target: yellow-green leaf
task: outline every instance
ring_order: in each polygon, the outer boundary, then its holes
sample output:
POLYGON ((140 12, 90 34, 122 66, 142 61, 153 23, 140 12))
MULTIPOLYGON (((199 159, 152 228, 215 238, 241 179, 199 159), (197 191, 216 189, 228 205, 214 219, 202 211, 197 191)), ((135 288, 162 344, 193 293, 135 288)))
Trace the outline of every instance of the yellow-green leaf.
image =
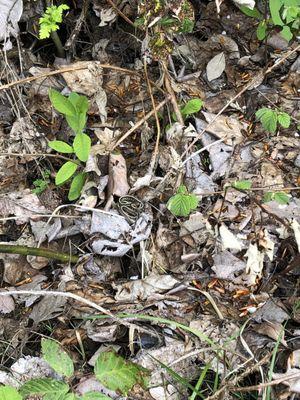
POLYGON ((56 185, 60 185, 67 181, 67 180, 73 176, 77 169, 78 165, 70 161, 67 161, 66 163, 62 165, 62 166, 58 171, 56 175, 55 181, 56 185))
POLYGON ((74 367, 73 362, 69 355, 65 352, 57 342, 53 340, 43 338, 41 343, 42 347, 42 356, 45 361, 52 367, 54 371, 63 376, 70 377, 74 374, 74 367))

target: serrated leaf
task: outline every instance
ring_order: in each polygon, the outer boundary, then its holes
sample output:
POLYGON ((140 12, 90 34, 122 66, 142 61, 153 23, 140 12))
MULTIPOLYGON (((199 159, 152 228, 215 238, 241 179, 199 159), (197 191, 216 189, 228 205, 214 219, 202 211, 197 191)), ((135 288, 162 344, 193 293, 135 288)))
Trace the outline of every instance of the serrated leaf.
POLYGON ((64 153, 69 154, 74 153, 74 151, 72 147, 67 143, 62 141, 56 140, 52 141, 51 141, 48 143, 49 147, 56 151, 61 152, 59 153, 64 153))
POLYGON ((291 122, 291 118, 290 115, 284 112, 279 112, 277 116, 278 118, 278 123, 284 128, 289 128, 291 122))
POLYGON ((288 204, 290 199, 288 195, 284 192, 275 192, 274 196, 274 200, 279 204, 284 205, 288 204))
POLYGON ((69 390, 69 386, 64 382, 49 378, 42 378, 40 379, 33 379, 25 383, 19 390, 20 394, 24 397, 31 395, 37 394, 44 395, 53 395, 57 397, 67 394, 69 390))
POLYGON ((21 396, 15 388, 10 386, 1 386, 0 389, 0 399, 3 400, 22 400, 22 398, 21 396))
POLYGON ((108 389, 120 392, 125 395, 132 389, 134 385, 138 384, 143 387, 147 387, 149 371, 130 361, 127 361, 112 351, 109 351, 101 353, 96 362, 94 371, 97 379, 108 389))
POLYGON ((277 128, 277 114, 274 110, 266 108, 262 108, 256 112, 256 116, 260 121, 261 122, 264 129, 272 133, 275 133, 277 128))
POLYGON ((232 187, 233 187, 240 190, 248 190, 250 189, 252 185, 252 181, 248 180, 242 180, 240 181, 236 181, 232 183, 232 187))
POLYGON ((79 198, 81 194, 82 189, 84 185, 86 177, 86 173, 82 172, 81 172, 74 177, 71 183, 70 190, 69 189, 68 199, 71 201, 73 201, 79 198))
POLYGON ((167 207, 173 215, 187 217, 191 212, 193 210, 197 208, 199 202, 197 197, 193 194, 189 194, 185 186, 181 185, 178 189, 177 194, 171 197, 167 203, 167 207))
POLYGON ((184 116, 190 115, 196 113, 200 111, 203 105, 203 101, 201 100, 202 99, 197 98, 189 100, 181 110, 181 114, 184 116))
POLYGON ((224 52, 221 52, 212 58, 208 63, 206 69, 207 77, 208 81, 211 81, 220 77, 224 71, 226 66, 226 64, 224 52))
POLYGON ((98 392, 88 392, 83 395, 80 400, 111 400, 111 398, 98 392))
POLYGON ((265 20, 262 21, 261 20, 257 27, 256 31, 257 39, 261 41, 265 39, 267 31, 267 25, 265 20))
POLYGON ((49 89, 49 97, 52 104, 55 109, 59 112, 63 114, 68 116, 72 116, 76 115, 76 110, 72 103, 64 96, 59 92, 53 89, 49 89))
POLYGON ((62 166, 58 171, 56 175, 55 182, 56 185, 60 185, 67 181, 67 180, 73 176, 77 169, 78 165, 70 161, 67 161, 66 163, 62 165, 62 166))
POLYGON ((91 145, 91 141, 90 137, 86 134, 82 133, 78 133, 75 137, 73 144, 73 147, 76 155, 80 161, 86 162, 89 156, 91 145))
POLYGON ((41 343, 42 347, 42 356, 45 361, 52 367, 54 371, 63 376, 70 377, 74 374, 74 367, 73 362, 69 355, 65 352, 57 342, 53 340, 43 338, 41 343))
POLYGON ((56 31, 60 28, 58 24, 62 22, 62 17, 63 11, 69 9, 69 6, 65 4, 61 4, 63 5, 55 6, 51 6, 47 7, 45 12, 41 18, 39 19, 40 29, 39 34, 39 38, 42 39, 49 38, 51 33, 51 32, 56 31))

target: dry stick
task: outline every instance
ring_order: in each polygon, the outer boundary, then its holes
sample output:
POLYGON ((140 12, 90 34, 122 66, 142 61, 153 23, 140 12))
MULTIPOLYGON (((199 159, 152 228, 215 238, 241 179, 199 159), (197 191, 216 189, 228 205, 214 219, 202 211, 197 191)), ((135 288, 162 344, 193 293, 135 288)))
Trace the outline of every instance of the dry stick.
POLYGON ((117 141, 112 147, 110 150, 112 151, 118 146, 129 136, 137 129, 146 122, 149 118, 155 114, 155 111, 157 111, 161 108, 170 100, 170 96, 168 96, 168 97, 157 105, 153 110, 148 113, 139 121, 129 130, 117 140, 117 141))
POLYGON ((70 161, 78 165, 81 165, 81 163, 73 159, 67 158, 67 157, 56 154, 46 153, 0 153, 0 157, 12 156, 19 157, 30 157, 34 156, 36 157, 40 157, 44 156, 45 157, 49 157, 61 159, 66 161, 70 161))
MULTIPOLYGON (((223 112, 236 100, 245 92, 253 86, 254 86, 256 82, 259 82, 262 77, 264 77, 271 72, 281 64, 289 57, 294 53, 300 50, 300 44, 290 51, 281 59, 276 63, 275 63, 264 72, 260 73, 255 77, 238 92, 236 96, 235 96, 225 104, 225 105, 215 116, 208 124, 195 138, 185 151, 182 154, 181 158, 185 157, 194 145, 201 137, 208 127, 212 125, 223 112)), ((195 156, 199 152, 195 152, 187 159, 190 159, 195 156)))
POLYGON ((118 8, 114 3, 112 0, 107 0, 107 1, 115 11, 118 14, 127 22, 131 25, 135 27, 135 28, 139 28, 122 12, 122 11, 118 9, 118 8))
POLYGON ((300 377, 300 372, 299 372, 279 378, 275 380, 257 385, 242 387, 238 388, 229 386, 228 389, 231 391, 245 392, 252 391, 257 391, 264 388, 271 386, 274 386, 292 379, 295 379, 300 377))
POLYGON ((222 386, 212 395, 206 398, 206 400, 217 400, 219 399, 222 392, 229 389, 229 386, 236 386, 239 381, 240 381, 255 371, 260 367, 268 362, 270 358, 270 356, 268 353, 266 356, 255 364, 249 367, 243 372, 242 373, 226 383, 226 381, 221 382, 222 386))
MULTIPOLYGON (((18 85, 32 82, 33 81, 55 75, 62 74, 62 73, 75 71, 88 69, 88 66, 89 62, 87 62, 86 65, 77 65, 70 67, 66 67, 52 71, 43 73, 25 78, 15 81, 9 83, 4 85, 0 86, 0 90, 2 90, 7 89, 16 85, 18 85)), ((115 71, 123 72, 129 74, 135 75, 139 75, 140 74, 136 71, 131 70, 111 65, 107 64, 99 64, 101 63, 97 64, 98 68, 117 70, 115 71)))
POLYGON ((170 80, 169 73, 166 65, 164 61, 162 64, 164 72, 164 78, 165 76, 164 82, 165 80, 165 86, 167 90, 167 91, 171 97, 172 106, 173 106, 175 114, 176 114, 177 121, 183 126, 185 125, 183 119, 182 115, 179 108, 174 91, 171 85, 170 80))
POLYGON ((27 255, 37 256, 55 260, 62 262, 78 263, 79 257, 75 255, 72 255, 65 253, 58 252, 51 250, 43 248, 38 248, 26 246, 16 245, 12 245, 0 243, 0 253, 16 254, 28 256, 27 255))
POLYGON ((144 59, 144 72, 147 84, 148 90, 150 96, 153 109, 155 117, 157 130, 157 134, 154 151, 152 156, 151 158, 149 170, 151 176, 155 166, 155 165, 158 152, 160 137, 161 133, 160 124, 157 112, 157 110, 151 86, 149 79, 147 68, 147 64, 146 57, 144 59))
POLYGON ((65 50, 69 50, 74 44, 80 32, 87 13, 90 1, 91 0, 85 0, 83 1, 82 10, 79 17, 76 22, 75 26, 68 39, 64 46, 65 50))
POLYGON ((55 291, 39 290, 8 290, 6 291, 0 291, 0 296, 19 295, 23 295, 46 296, 53 296, 70 298, 85 304, 110 317, 115 321, 123 325, 132 326, 132 324, 117 317, 113 315, 110 311, 95 303, 78 295, 72 293, 66 292, 55 291))
POLYGON ((0 291, 0 296, 28 295, 39 296, 51 296, 64 297, 72 299, 85 304, 110 317, 114 321, 131 329, 135 328, 139 331, 155 337, 157 337, 157 334, 139 326, 135 324, 129 322, 114 315, 113 313, 99 305, 85 298, 75 294, 67 292, 54 291, 42 290, 7 290, 3 291, 0 291))

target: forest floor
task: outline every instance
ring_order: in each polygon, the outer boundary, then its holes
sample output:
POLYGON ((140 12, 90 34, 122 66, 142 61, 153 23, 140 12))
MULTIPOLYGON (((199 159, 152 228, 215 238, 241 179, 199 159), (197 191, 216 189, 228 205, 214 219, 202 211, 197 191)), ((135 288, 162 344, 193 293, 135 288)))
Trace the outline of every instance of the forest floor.
MULTIPOLYGON (((0 399, 91 400, 127 399, 167 400, 300 399, 300 92, 299 2, 292 28, 273 23, 275 2, 252 1, 148 0, 69 0, 57 2, 44 14, 48 1, 39 0, 0 0, 1 77, 0 88, 0 376, 0 399)), ((281 0, 278 19, 284 20, 286 0, 281 0)))

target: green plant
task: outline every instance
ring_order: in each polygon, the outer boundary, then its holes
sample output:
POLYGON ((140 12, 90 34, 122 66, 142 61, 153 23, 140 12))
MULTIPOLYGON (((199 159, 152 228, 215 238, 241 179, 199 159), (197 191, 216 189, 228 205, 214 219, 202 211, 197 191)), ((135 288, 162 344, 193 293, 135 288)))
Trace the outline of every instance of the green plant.
MULTIPOLYGON (((43 396, 43 400, 111 400, 111 398, 98 392, 88 392, 82 396, 78 396, 71 392, 69 384, 74 375, 74 365, 72 359, 55 340, 42 338, 42 357, 50 366, 54 371, 64 377, 64 380, 48 378, 31 379, 23 384, 18 391, 14 388, 10 386, 4 386, 0 387, 0 396, 1 400, 21 400, 33 395, 43 396)), ((126 394, 137 384, 147 388, 149 371, 132 362, 125 360, 113 351, 107 351, 100 354, 96 362, 94 371, 97 379, 106 387, 110 390, 114 390, 123 395, 128 395, 126 394)))
POLYGON ((54 42, 60 57, 64 57, 64 50, 61 42, 57 32, 60 26, 59 25, 62 21, 63 11, 69 9, 69 6, 65 4, 60 4, 62 5, 56 6, 52 5, 52 6, 47 7, 43 15, 39 20, 40 27, 39 34, 39 39, 45 39, 51 37, 54 42))
POLYGON ((33 181, 33 185, 36 187, 31 191, 36 194, 40 194, 44 192, 47 188, 50 182, 50 170, 46 169, 47 170, 42 171, 42 178, 37 179, 33 181))
POLYGON ((56 140, 49 142, 49 146, 54 150, 64 154, 73 154, 77 159, 68 161, 61 166, 56 175, 55 181, 56 185, 61 185, 73 177, 70 187, 68 198, 70 201, 75 200, 79 197, 87 175, 82 170, 82 163, 85 163, 88 159, 91 146, 91 140, 89 136, 83 132, 86 124, 88 107, 89 107, 87 98, 78 94, 73 92, 67 97, 64 96, 56 90, 50 89, 49 93, 49 97, 53 106, 56 110, 64 115, 68 124, 74 132, 75 136, 72 145, 62 141, 56 140), (75 174, 81 167, 81 171, 75 174))
MULTIPOLYGON (((192 115, 195 114, 200 111, 203 105, 204 104, 202 100, 198 98, 194 98, 194 99, 189 100, 185 105, 180 108, 180 111, 183 118, 183 120, 185 120, 192 115)), ((175 121, 175 123, 177 119, 175 113, 173 113, 172 116, 173 121, 175 121)))
POLYGON ((278 123, 284 128, 288 128, 290 126, 291 120, 290 115, 285 112, 280 111, 276 109, 262 108, 255 113, 256 117, 262 124, 263 128, 269 132, 274 133, 276 132, 278 123))
POLYGON ((177 193, 168 200, 167 207, 172 214, 176 216, 181 216, 185 217, 189 216, 191 212, 197 208, 199 202, 197 197, 193 194, 190 194, 187 190, 187 189, 184 185, 180 185, 177 191, 177 193))
POLYGON ((267 19, 257 8, 251 9, 247 7, 243 6, 240 7, 241 11, 248 16, 259 20, 259 22, 256 33, 259 40, 264 40, 269 30, 273 29, 273 27, 277 26, 281 28, 281 32, 280 33, 282 37, 289 41, 299 32, 300 22, 300 4, 299 0, 268 0, 269 11, 271 16, 267 19))
POLYGON ((289 195, 284 192, 272 192, 270 191, 264 194, 263 201, 264 203, 272 201, 276 201, 279 204, 284 205, 288 204, 290 199, 289 195))

